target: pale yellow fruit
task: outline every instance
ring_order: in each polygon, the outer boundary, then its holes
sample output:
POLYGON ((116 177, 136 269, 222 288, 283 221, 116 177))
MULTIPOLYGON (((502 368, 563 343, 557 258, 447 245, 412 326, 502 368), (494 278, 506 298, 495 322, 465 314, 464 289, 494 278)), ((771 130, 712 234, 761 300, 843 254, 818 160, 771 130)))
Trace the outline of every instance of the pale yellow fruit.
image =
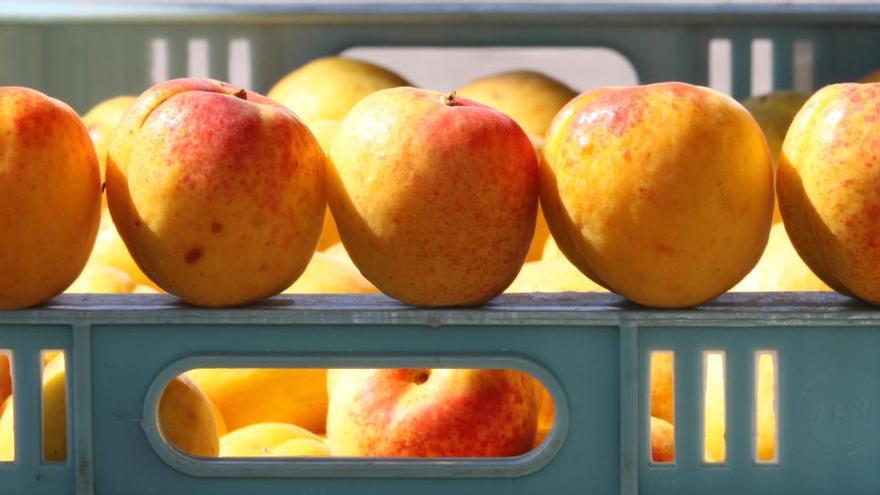
POLYGON ((64 293, 101 294, 114 294, 131 293, 135 289, 136 285, 129 275, 125 272, 114 267, 94 262, 90 262, 86 266, 78 278, 74 282, 64 293))
POLYGON ((85 126, 94 145, 101 173, 102 181, 105 174, 107 153, 111 136, 121 118, 136 100, 136 97, 126 95, 112 98, 102 101, 92 108, 82 117, 82 121, 85 126))
MULTIPOLYGON (((318 120, 309 124, 309 128, 326 154, 329 154, 330 146, 339 129, 341 122, 337 120, 318 120)), ((337 227, 332 215, 328 208, 325 214, 321 235, 318 243, 317 250, 322 251, 340 242, 340 239, 337 227)))
POLYGON ((131 256, 108 214, 102 220, 102 224, 98 234, 94 248, 91 254, 90 261, 114 267, 125 272, 135 284, 148 286, 159 289, 142 271, 131 256))
POLYGON ((329 455, 329 450, 324 442, 315 434, 301 427, 289 423, 267 422, 249 425, 233 431, 223 436, 220 442, 220 457, 255 457, 278 456, 329 455))
POLYGON ((767 246, 758 264, 732 291, 749 292, 776 291, 828 291, 832 290, 820 278, 813 273, 800 257, 791 242, 782 223, 778 223, 772 227, 767 246))
MULTIPOLYGON (((778 169, 778 163, 782 148, 782 144, 792 120, 803 105, 808 100, 809 95, 792 91, 778 91, 769 94, 753 97, 743 101, 743 105, 752 115, 760 126, 766 138, 774 170, 778 169)), ((777 203, 774 207, 774 223, 781 222, 781 217, 777 203)))
POLYGON ((279 422, 299 425, 316 433, 324 433, 327 407, 326 369, 239 368, 225 369, 214 368, 192 370, 186 373, 220 410, 230 432, 251 424, 269 422, 279 422))
POLYGON ((331 451, 325 441, 321 439, 303 438, 297 438, 285 442, 272 449, 269 455, 275 457, 321 456, 332 456, 331 451))
POLYGON ((525 131, 538 137, 543 137, 553 118, 564 105, 577 95, 577 92, 563 83, 546 75, 532 71, 519 70, 484 77, 468 83, 457 90, 458 95, 479 102, 497 109, 513 118, 525 131))
POLYGON ((548 258, 526 263, 516 278, 507 289, 505 293, 530 292, 565 292, 569 291, 586 292, 607 292, 607 290, 594 282, 582 273, 565 258, 548 258))
POLYGON ((203 457, 216 457, 219 452, 219 439, 221 431, 226 428, 216 420, 210 401, 193 382, 184 376, 179 376, 172 380, 166 387, 160 400, 158 413, 160 430, 168 442, 182 451, 191 455, 203 457))
POLYGON ((342 120, 353 106, 364 97, 378 90, 401 86, 409 86, 410 83, 394 72, 370 63, 341 56, 335 56, 316 59, 293 71, 278 82, 269 92, 267 96, 289 108, 308 124, 321 120, 342 120))
MULTIPOLYGON (((67 449, 66 420, 66 390, 64 353, 59 353, 45 366, 42 377, 43 437, 43 459, 47 461, 62 461, 66 459, 67 449)), ((6 402, 6 406, 0 418, 0 461, 12 461, 15 457, 14 432, 14 397, 10 397, 6 402)))
POLYGON ((367 280, 354 268, 334 256, 330 256, 322 252, 316 252, 302 275, 292 286, 284 291, 285 294, 352 294, 379 293, 378 289, 367 280))

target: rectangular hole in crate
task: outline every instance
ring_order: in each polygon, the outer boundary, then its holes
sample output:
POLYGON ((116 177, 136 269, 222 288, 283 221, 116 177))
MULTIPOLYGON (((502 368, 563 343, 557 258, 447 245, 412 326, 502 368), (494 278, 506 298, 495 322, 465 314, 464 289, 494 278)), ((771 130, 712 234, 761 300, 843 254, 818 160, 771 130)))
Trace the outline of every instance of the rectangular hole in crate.
POLYGON ((632 63, 618 51, 603 47, 377 47, 356 47, 343 51, 344 55, 378 64, 394 70, 416 85, 439 91, 448 91, 462 86, 476 79, 500 73, 528 68, 548 75, 575 89, 579 92, 592 88, 606 86, 633 85, 638 83, 638 76, 632 63))
POLYGON ((814 84, 814 46, 812 40, 796 40, 793 45, 792 53, 793 61, 792 65, 793 75, 793 90, 806 93, 812 93, 814 84))
POLYGON ((756 351, 755 356, 755 373, 756 389, 755 419, 756 449, 755 456, 757 462, 774 464, 778 462, 778 387, 777 383, 778 371, 778 354, 774 351, 756 351))
POLYGON ((708 64, 709 68, 708 79, 710 87, 726 94, 732 94, 732 43, 730 39, 724 38, 714 38, 710 40, 708 52, 709 59, 708 64))
POLYGON ((13 390, 13 355, 11 350, 7 349, 0 349, 0 462, 11 462, 15 460, 14 444, 15 438, 15 434, 13 424, 13 406, 12 402, 13 390))
POLYGON ((754 96, 766 94, 772 91, 774 86, 773 75, 773 41, 768 38, 754 38, 751 44, 751 94, 754 96))
POLYGON ((42 403, 41 407, 42 417, 43 460, 49 462, 64 462, 67 458, 67 405, 68 401, 67 392, 67 374, 65 370, 65 354, 62 350, 52 349, 42 351, 41 358, 43 364, 42 373, 42 403))
POLYGON ((704 440, 703 461, 710 464, 717 463, 724 463, 726 459, 726 417, 725 376, 725 353, 721 351, 706 351, 703 355, 703 436, 704 440))
POLYGON ((166 39, 159 38, 150 40, 150 78, 152 84, 158 83, 167 80, 169 76, 169 62, 168 43, 166 39))
POLYGON ((161 438, 182 452, 197 457, 384 457, 436 458, 441 457, 517 457, 543 445, 555 422, 556 412, 551 394, 538 380, 521 371, 500 369, 328 369, 296 368, 207 368, 190 370, 167 383, 158 402, 157 421, 161 438))
POLYGON ((201 38, 189 39, 187 45, 187 72, 190 77, 205 78, 210 77, 210 72, 209 53, 210 47, 207 39, 201 38))
POLYGON ((650 355, 650 400, 650 435, 651 461, 657 463, 670 463, 675 461, 674 412, 675 391, 674 368, 674 351, 652 351, 650 355))
POLYGON ((236 38, 229 41, 228 57, 229 79, 229 83, 245 88, 252 88, 252 48, 250 40, 246 38, 236 38))

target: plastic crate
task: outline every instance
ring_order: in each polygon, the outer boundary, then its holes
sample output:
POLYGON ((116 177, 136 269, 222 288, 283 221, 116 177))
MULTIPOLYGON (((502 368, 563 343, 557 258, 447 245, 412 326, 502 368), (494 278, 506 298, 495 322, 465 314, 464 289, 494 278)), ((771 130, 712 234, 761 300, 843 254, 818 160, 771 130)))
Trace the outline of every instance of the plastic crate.
MULTIPOLYGON (((434 310, 405 307, 381 296, 280 296, 244 309, 206 310, 183 306, 169 296, 63 296, 37 309, 0 312, 0 348, 13 350, 17 462, 0 464, 0 494, 226 494, 253 493, 344 494, 633 493, 654 494, 709 493, 877 493, 880 489, 880 361, 880 312, 838 294, 731 294, 692 310, 651 310, 632 305, 611 294, 506 295, 481 308, 434 310), (154 422, 159 393, 169 378, 188 368, 234 365, 300 367, 459 367, 524 369, 543 381, 554 397, 558 420, 546 443, 531 453, 510 459, 406 459, 196 460, 164 444, 154 422), (40 350, 61 349, 68 353, 68 461, 47 464, 40 459, 40 350), (676 463, 652 464, 648 444, 647 377, 650 350, 675 351, 676 463), (702 357, 705 350, 722 350, 726 355, 727 462, 711 466, 702 462, 702 357), (778 462, 765 464, 754 462, 755 351, 776 351, 778 366, 778 462)), ((138 91, 151 82, 148 68, 153 39, 167 42, 169 78, 186 75, 185 45, 191 37, 209 40, 211 76, 226 79, 230 40, 248 40, 254 89, 263 91, 287 70, 314 57, 364 45, 523 46, 607 46, 629 57, 643 82, 674 79, 706 84, 710 40, 729 39, 732 47, 732 91, 737 97, 750 94, 752 39, 772 39, 775 87, 788 87, 794 81, 796 52, 812 57, 808 78, 816 85, 854 78, 880 65, 880 6, 699 6, 478 4, 472 5, 115 7, 90 5, 0 4, 0 83, 36 87, 83 110, 105 97, 138 91)))

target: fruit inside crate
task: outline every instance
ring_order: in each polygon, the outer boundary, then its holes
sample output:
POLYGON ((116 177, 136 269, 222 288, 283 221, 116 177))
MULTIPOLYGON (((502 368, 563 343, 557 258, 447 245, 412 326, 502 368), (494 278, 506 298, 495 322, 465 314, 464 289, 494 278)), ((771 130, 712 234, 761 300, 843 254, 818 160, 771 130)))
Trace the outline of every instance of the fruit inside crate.
MULTIPOLYGON (((553 489, 657 493, 756 490, 813 493, 874 490, 879 483, 866 464, 876 455, 875 368, 869 352, 874 315, 866 305, 832 294, 726 295, 693 309, 664 311, 648 307, 695 307, 734 287, 763 251, 773 203, 771 163, 804 96, 788 93, 746 101, 747 110, 715 91, 678 83, 588 92, 581 96, 544 76, 521 72, 482 79, 448 94, 411 89, 376 90, 408 83, 391 72, 338 57, 309 62, 267 93, 299 116, 260 96, 283 71, 354 45, 582 45, 610 47, 629 60, 643 84, 670 79, 708 85, 738 97, 789 87, 802 91, 867 73, 878 64, 871 50, 833 57, 843 47, 872 46, 880 9, 863 7, 531 5, 126 7, 4 6, 7 68, 0 80, 42 90, 83 110, 99 100, 157 84, 137 100, 109 100, 84 118, 98 154, 64 105, 27 90, 6 89, 13 144, 30 163, 59 161, 72 170, 106 160, 109 207, 91 260, 68 292, 169 292, 177 296, 62 296, 29 310, 69 284, 89 254, 83 235, 97 219, 96 171, 40 181, 39 187, 10 189, 4 209, 25 205, 2 234, 11 255, 0 283, 1 327, 1 393, 16 395, 0 405, 0 460, 0 481, 17 493, 112 493, 115 489, 180 492, 305 491, 461 492, 553 489), (296 425, 243 420, 219 443, 218 438, 235 413, 273 412, 266 381, 233 392, 229 383, 246 374, 302 375, 330 367, 328 441, 296 425), (248 89, 205 80, 160 81, 186 73, 247 81, 248 89), (333 223, 321 222, 324 153, 333 223), (540 182, 542 205, 553 235, 532 226, 540 182), (380 290, 412 307, 377 296, 301 296, 310 293, 376 293, 380 290), (505 400, 527 405, 519 432, 505 400), (24 223, 42 226, 39 242, 19 228, 24 223), (536 423, 541 399, 555 413, 536 423), (305 458, 240 459, 242 453, 305 458), (507 390, 490 402, 485 387, 507 390), (600 293, 609 289, 645 307, 600 293), (422 393, 394 396, 400 385, 422 393), (68 229, 55 225, 59 204, 68 229), (287 296, 270 298, 296 279, 287 296), (404 405, 424 400, 413 416, 404 405), (479 304, 475 309, 428 309, 479 304)), ((808 173, 829 156, 842 163, 872 167, 874 158, 857 154, 873 121, 861 102, 874 99, 872 86, 841 86, 821 91, 795 121, 779 174, 782 215, 759 264, 734 290, 831 290, 875 301, 869 270, 875 233, 870 172, 808 173), (853 138, 822 147, 822 137, 835 134, 853 138)), ((9 160, 7 184, 35 181, 9 160)), ((326 378, 290 380, 301 392, 326 378)))

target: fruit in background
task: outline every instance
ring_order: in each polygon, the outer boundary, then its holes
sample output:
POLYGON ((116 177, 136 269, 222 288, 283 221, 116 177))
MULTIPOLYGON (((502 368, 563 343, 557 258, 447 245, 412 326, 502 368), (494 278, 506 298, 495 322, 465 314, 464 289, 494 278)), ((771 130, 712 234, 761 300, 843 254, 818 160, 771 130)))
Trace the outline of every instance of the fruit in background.
POLYGON ((289 294, 362 294, 379 293, 378 289, 367 280, 353 267, 340 260, 334 256, 330 256, 322 252, 316 252, 302 276, 290 287, 282 293, 289 294))
POLYGON ((327 438, 334 455, 408 457, 502 457, 519 455, 530 450, 535 438, 539 399, 533 378, 522 372, 511 370, 423 369, 335 369, 328 372, 330 403, 327 425, 327 438))
POLYGON ((324 433, 327 408, 326 369, 240 368, 226 369, 213 368, 192 370, 186 373, 220 410, 230 432, 251 424, 269 422, 294 423, 315 433, 324 433))
POLYGON ((651 416, 656 417, 670 424, 674 424, 674 355, 670 352, 655 352, 651 355, 650 368, 650 410, 651 416))
POLYGON ((330 456, 330 450, 324 441, 312 432, 292 424, 271 422, 251 424, 226 434, 220 441, 220 457, 270 457, 293 456, 330 456))
POLYGON ((126 112, 136 100, 135 96, 119 96, 102 101, 95 106, 82 117, 82 121, 86 128, 93 143, 100 168, 102 181, 104 179, 106 167, 106 157, 111 136, 116 126, 126 112))
POLYGON ((880 103, 880 84, 861 84, 851 83, 826 86, 811 97, 794 119, 784 142, 777 182, 779 204, 786 230, 796 250, 814 273, 834 290, 880 305, 880 252, 875 248, 880 239, 880 204, 877 199, 877 192, 880 188, 880 163, 876 150, 876 137, 880 131, 876 108, 880 103))
POLYGON ((3 404, 8 397, 12 394, 12 377, 11 360, 7 354, 0 352, 0 404, 3 404))
POLYGON ((334 120, 341 121, 360 100, 370 94, 383 89, 411 85, 405 79, 389 70, 371 63, 340 56, 333 56, 313 60, 290 73, 273 86, 267 96, 289 108, 308 124, 321 120, 334 120))
POLYGON ((552 236, 548 237, 548 238, 542 251, 542 259, 566 259, 564 254, 561 251, 552 236))
POLYGON ((158 414, 160 430, 166 440, 180 450, 191 455, 202 457, 217 457, 220 451, 219 437, 225 429, 225 425, 215 417, 213 408, 207 396, 190 380, 184 376, 179 376, 170 381, 164 391, 159 403, 158 414))
POLYGON ((742 292, 784 291, 827 291, 832 290, 822 280, 813 273, 800 257, 789 239, 782 223, 772 226, 767 246, 760 260, 753 270, 739 283, 731 290, 742 292))
POLYGON ((517 70, 480 78, 465 85, 456 90, 458 95, 495 108, 511 117, 528 133, 540 138, 544 136, 548 127, 556 114, 565 104, 578 95, 576 91, 559 81, 539 72, 523 70, 517 70))
MULTIPOLYGON (((182 378, 174 378, 166 388, 160 400, 158 417, 162 434, 172 445, 192 455, 213 457, 218 454, 218 426, 211 415, 210 406, 205 396, 188 381, 182 378)), ((56 352, 52 358, 44 367, 42 381, 43 433, 43 458, 48 461, 63 461, 66 457, 66 378, 64 353, 56 352)), ((14 398, 10 397, 6 402, 7 406, 0 416, 0 461, 10 461, 14 459, 14 398)))
POLYGON ((533 448, 541 444, 552 429, 555 419, 555 409, 552 397, 547 389, 539 381, 535 380, 535 385, 537 390, 539 405, 537 419, 537 426, 535 438, 533 444, 533 448))
POLYGON ((653 462, 673 462, 675 459, 674 436, 674 430, 673 425, 666 421, 652 416, 650 420, 651 449, 653 462))
MULTIPOLYGON (((42 376, 42 393, 43 459, 47 461, 65 461, 67 452, 66 431, 66 400, 64 358, 63 353, 58 353, 44 368, 42 376)), ((0 418, 0 461, 12 461, 15 457, 14 434, 14 396, 10 396, 6 402, 6 406, 0 418)))
POLYGON ((149 286, 155 289, 159 288, 143 272, 138 266, 132 257, 108 214, 103 218, 89 262, 110 266, 125 272, 135 284, 149 286))
POLYGON ((312 122, 308 126, 311 131, 324 151, 329 154, 330 147, 335 137, 339 130, 341 124, 341 120, 333 120, 323 119, 312 122))
MULTIPOLYGON (((774 170, 777 170, 779 157, 781 153, 782 144, 791 122, 798 111, 808 99, 809 95, 792 91, 779 91, 768 94, 747 99, 743 101, 743 105, 752 115, 760 126, 766 138, 774 170)), ((774 205, 773 223, 781 222, 781 217, 779 212, 778 205, 774 205)))
POLYGON ((64 291, 77 277, 85 265, 95 240, 100 214, 101 190, 98 164, 88 133, 76 113, 64 103, 33 90, 17 87, 1 87, 0 92, 0 133, 3 137, 3 153, 0 159, 0 246, 0 309, 13 309, 31 306, 45 301, 64 291))
MULTIPOLYGON (((330 146, 338 131, 341 122, 336 120, 319 120, 310 124, 309 127, 325 153, 329 155, 330 146)), ((317 248, 318 251, 322 251, 340 242, 338 230, 329 208, 325 213, 324 222, 317 248)))
POLYGON ((875 70, 858 79, 857 82, 862 83, 873 83, 880 82, 880 70, 875 70))
MULTIPOLYGON (((553 118, 560 109, 579 93, 563 83, 544 74, 532 71, 520 70, 501 73, 477 79, 456 90, 458 95, 492 107, 506 114, 516 121, 529 136, 533 143, 536 153, 540 156, 544 136, 553 118)), ((549 233, 549 229, 539 206, 535 231, 526 261, 538 260, 549 233)))
POLYGON ((514 279, 526 256, 534 229, 537 204, 536 157, 528 137, 510 118, 493 109, 458 97, 412 88, 395 88, 374 93, 360 102, 345 119, 331 149, 331 165, 328 177, 328 198, 344 245, 362 274, 387 295, 413 305, 444 306, 480 304, 500 294, 514 279))
POLYGON ((525 263, 516 278, 504 292, 509 293, 536 292, 566 292, 570 291, 585 292, 607 292, 607 290, 594 282, 582 273, 565 258, 550 258, 525 263))
POLYGON ((74 282, 64 293, 95 294, 114 294, 131 293, 135 289, 136 285, 129 275, 125 272, 114 267, 98 263, 89 262, 80 275, 74 282))
POLYGON ((109 148, 107 176, 108 203, 115 224, 132 256, 147 275, 163 289, 195 305, 213 307, 247 304, 279 293, 292 284, 305 269, 317 243, 325 209, 325 156, 309 130, 288 109, 258 94, 217 81, 205 79, 179 79, 157 84, 142 94, 117 127, 109 148))
POLYGON ((773 171, 763 134, 751 115, 736 101, 711 89, 680 83, 662 83, 636 87, 596 89, 574 99, 557 116, 547 133, 541 169, 541 202, 554 239, 567 258, 594 281, 639 304, 658 307, 689 307, 708 301, 734 286, 757 262, 767 241, 773 211, 773 171))

